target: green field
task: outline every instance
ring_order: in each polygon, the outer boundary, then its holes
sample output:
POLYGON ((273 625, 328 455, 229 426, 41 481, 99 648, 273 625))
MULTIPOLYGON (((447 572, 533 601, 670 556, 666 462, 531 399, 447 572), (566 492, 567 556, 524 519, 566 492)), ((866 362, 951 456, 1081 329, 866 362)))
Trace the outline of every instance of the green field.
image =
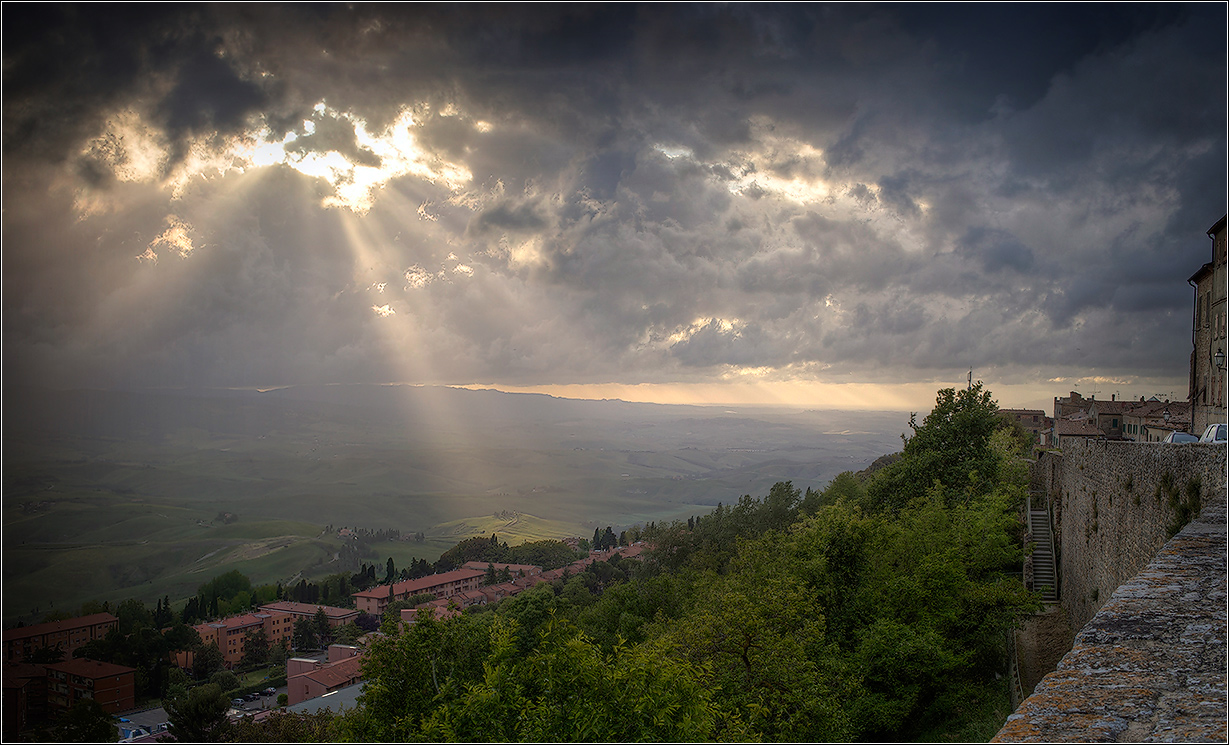
POLYGON ((427 538, 370 544, 363 561, 404 565, 419 557, 432 561, 462 538, 495 533, 507 543, 592 534, 594 529, 684 519, 746 494, 763 495, 774 482, 789 479, 798 487, 821 486, 841 470, 856 470, 893 447, 894 433, 887 429, 900 415, 861 415, 866 432, 829 434, 831 419, 815 413, 730 411, 552 399, 468 391, 441 393, 447 405, 408 407, 384 390, 358 392, 373 399, 356 403, 331 389, 303 399, 250 395, 200 396, 77 392, 40 398, 27 393, 16 404, 6 391, 3 512, 4 622, 32 621, 51 610, 72 610, 89 600, 185 598, 212 575, 238 568, 258 584, 295 581, 358 568, 339 564, 340 527, 423 533, 427 538))

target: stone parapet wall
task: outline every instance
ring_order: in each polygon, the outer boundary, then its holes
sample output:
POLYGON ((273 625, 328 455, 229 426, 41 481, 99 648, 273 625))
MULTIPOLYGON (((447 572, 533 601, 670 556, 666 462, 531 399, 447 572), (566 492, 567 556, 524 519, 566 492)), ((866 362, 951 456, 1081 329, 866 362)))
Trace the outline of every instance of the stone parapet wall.
POLYGON ((1097 440, 1075 440, 1064 444, 1062 455, 1045 453, 1033 468, 1034 486, 1046 486, 1055 515, 1056 542, 1060 560, 1060 597, 1076 629, 1086 624, 1118 588, 1146 566, 1174 532, 1203 508, 1226 504, 1226 447, 1196 443, 1179 445, 1097 440))
POLYGON ((1227 738, 1226 653, 1227 618, 1226 555, 1226 510, 1222 494, 1221 502, 1205 506, 1200 515, 1166 543, 1145 568, 1121 586, 1077 635, 1072 649, 1007 721, 992 742, 1225 742, 1227 738))

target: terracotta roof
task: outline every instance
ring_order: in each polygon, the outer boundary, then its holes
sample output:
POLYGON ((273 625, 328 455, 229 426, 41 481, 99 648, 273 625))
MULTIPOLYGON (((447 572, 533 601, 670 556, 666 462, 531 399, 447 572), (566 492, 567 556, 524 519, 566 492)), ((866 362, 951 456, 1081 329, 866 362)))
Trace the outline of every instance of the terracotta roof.
POLYGON ((485 572, 485 568, 481 570, 463 568, 426 576, 418 579, 408 580, 396 583, 392 586, 395 595, 408 594, 414 594, 420 591, 425 591, 442 584, 469 579, 482 576, 485 572))
POLYGON ((391 585, 382 585, 366 590, 352 593, 352 597, 381 598, 386 598, 390 597, 390 592, 393 586, 391 585))
POLYGON ((1140 406, 1139 402, 1127 400, 1123 401, 1118 400, 1108 401, 1098 400, 1090 403, 1090 414, 1093 410, 1099 415, 1106 415, 1121 414, 1129 412, 1133 408, 1140 406))
POLYGON ((333 688, 349 684, 362 677, 361 675, 362 655, 344 659, 337 662, 327 664, 294 677, 306 677, 328 688, 333 688))
POLYGON ((479 577, 485 573, 485 568, 481 570, 462 568, 411 580, 405 580, 389 585, 382 585, 365 591, 353 593, 353 597, 384 598, 400 595, 411 595, 427 591, 439 585, 479 577))
POLYGON ((1103 432, 1095 426, 1085 421, 1079 420, 1062 419, 1055 421, 1054 434, 1059 437, 1070 436, 1103 436, 1103 432))
POLYGON ((249 613, 238 616, 234 616, 216 621, 212 621, 199 624, 193 628, 199 628, 203 626, 218 628, 240 628, 261 625, 263 625, 265 619, 272 616, 268 613, 249 613))
POLYGON ((515 575, 518 571, 527 574, 535 574, 541 572, 541 567, 535 565, 519 564, 509 564, 493 562, 470 561, 464 564, 462 568, 471 569, 478 569, 485 572, 488 566, 493 566, 495 570, 500 571, 506 568, 515 575))
POLYGON ((3 678, 6 682, 11 678, 15 679, 22 678, 44 678, 46 674, 46 664, 30 663, 24 662, 22 663, 11 663, 4 665, 3 672, 3 678))
POLYGON ((339 619, 358 614, 358 610, 316 604, 312 604, 289 601, 279 601, 261 606, 260 610, 294 614, 299 615, 314 615, 319 608, 323 608, 327 617, 335 619, 339 619))
POLYGON ((77 658, 61 662, 47 664, 45 668, 93 679, 136 672, 134 668, 83 658, 77 658))
POLYGON ((112 623, 118 621, 114 615, 105 612, 80 617, 37 624, 29 626, 3 630, 3 641, 14 640, 47 634, 67 631, 103 623, 112 623))

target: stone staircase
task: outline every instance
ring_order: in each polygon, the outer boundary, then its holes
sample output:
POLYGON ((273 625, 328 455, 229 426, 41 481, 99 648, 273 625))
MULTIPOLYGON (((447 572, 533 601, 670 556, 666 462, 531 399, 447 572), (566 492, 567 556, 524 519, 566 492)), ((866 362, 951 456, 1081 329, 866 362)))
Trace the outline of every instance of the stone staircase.
POLYGON ((1056 568, 1053 553, 1048 511, 1044 509, 1031 509, 1029 513, 1031 537, 1035 544, 1032 554, 1033 589, 1041 593, 1043 602, 1048 603, 1058 603, 1056 568))

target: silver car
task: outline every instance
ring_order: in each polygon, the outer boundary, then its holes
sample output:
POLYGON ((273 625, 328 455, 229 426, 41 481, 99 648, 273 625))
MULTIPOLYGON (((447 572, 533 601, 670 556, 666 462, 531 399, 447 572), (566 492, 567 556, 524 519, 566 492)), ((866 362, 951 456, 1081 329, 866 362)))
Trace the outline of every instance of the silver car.
POLYGON ((1202 443, 1226 443, 1229 438, 1229 424, 1221 423, 1209 425, 1198 441, 1202 443))

